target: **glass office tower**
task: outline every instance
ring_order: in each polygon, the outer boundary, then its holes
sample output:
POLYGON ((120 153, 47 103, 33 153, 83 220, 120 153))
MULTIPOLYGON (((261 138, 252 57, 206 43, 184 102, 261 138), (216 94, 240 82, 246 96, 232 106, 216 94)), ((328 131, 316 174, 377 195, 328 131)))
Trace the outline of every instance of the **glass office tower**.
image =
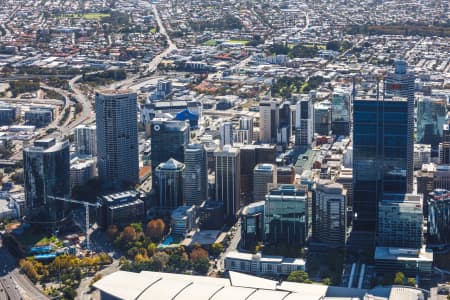
POLYGON ((355 229, 374 231, 376 226, 378 204, 383 193, 408 193, 408 184, 412 179, 412 173, 408 173, 408 165, 413 158, 409 150, 413 147, 412 140, 409 136, 408 123, 408 99, 401 97, 395 97, 382 100, 374 99, 355 99, 354 103, 353 154, 353 184, 354 210, 356 217, 354 224, 355 229))

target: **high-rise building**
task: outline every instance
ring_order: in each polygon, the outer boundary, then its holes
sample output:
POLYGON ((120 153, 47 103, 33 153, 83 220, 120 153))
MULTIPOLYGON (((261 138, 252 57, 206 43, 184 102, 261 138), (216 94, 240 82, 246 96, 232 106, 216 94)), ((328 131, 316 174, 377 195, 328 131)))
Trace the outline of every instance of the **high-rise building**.
POLYGON ((238 148, 234 148, 228 145, 221 150, 217 150, 214 152, 215 160, 215 176, 216 200, 223 203, 226 218, 234 217, 240 207, 240 152, 238 148))
POLYGON ((392 97, 396 96, 405 97, 408 103, 407 124, 408 128, 407 139, 407 155, 408 159, 407 166, 408 193, 412 192, 413 180, 413 159, 409 159, 413 157, 413 147, 414 139, 414 124, 415 126, 414 117, 415 95, 415 73, 408 71, 408 67, 406 62, 402 60, 397 60, 394 64, 394 72, 387 74, 384 80, 384 93, 385 97, 392 97))
POLYGON ((68 141, 58 142, 53 138, 50 139, 44 139, 35 141, 33 145, 25 148, 23 152, 24 178, 27 218, 30 222, 49 223, 55 223, 61 221, 66 217, 67 209, 67 203, 49 198, 48 196, 61 197, 70 197, 70 162, 69 145, 68 141))
POLYGON ((99 176, 103 183, 109 187, 118 190, 125 189, 132 185, 139 183, 138 131, 137 124, 137 94, 129 91, 114 90, 116 91, 105 91, 96 94, 96 111, 98 166, 99 176))
POLYGON ((443 137, 442 141, 439 145, 439 160, 440 164, 450 164, 450 125, 448 124, 444 124, 443 127, 443 137))
POLYGON ((302 98, 297 102, 296 107, 296 117, 295 140, 295 146, 310 146, 313 141, 314 128, 313 115, 313 109, 312 102, 310 98, 302 98))
POLYGON ((152 119, 151 134, 151 152, 152 168, 155 169, 160 163, 165 162, 171 158, 184 163, 184 149, 189 143, 190 135, 188 123, 183 121, 173 121, 165 119, 152 119))
POLYGON ((323 102, 318 102, 314 104, 314 133, 316 133, 320 135, 329 135, 331 130, 331 102, 327 101, 321 101, 323 102))
POLYGON ((241 117, 239 120, 239 128, 236 132, 236 142, 244 144, 252 144, 254 132, 253 131, 253 125, 254 121, 252 117, 241 117))
POLYGON ((260 102, 259 107, 260 120, 259 121, 259 141, 262 143, 276 143, 277 138, 278 120, 278 103, 275 101, 263 101, 265 102, 260 102))
POLYGON ((268 191, 268 184, 276 184, 276 166, 272 164, 259 164, 255 166, 253 173, 253 202, 266 200, 264 199, 268 191))
POLYGON ((285 150, 290 142, 292 134, 292 119, 291 121, 292 115, 291 110, 289 102, 284 102, 279 105, 278 111, 278 117, 277 140, 277 144, 282 146, 285 150))
POLYGON ((264 219, 264 238, 266 242, 273 243, 285 242, 291 244, 297 244, 304 245, 308 238, 309 234, 308 201, 307 187, 298 185, 282 185, 270 188, 265 200, 264 219))
POLYGON ((382 100, 368 98, 364 99, 358 99, 354 100, 353 155, 353 207, 356 217, 354 224, 355 229, 375 231, 378 203, 384 193, 394 193, 403 194, 412 192, 412 184, 413 174, 411 168, 413 164, 413 141, 409 135, 409 104, 406 98, 395 97, 382 100))
POLYGON ((75 149, 78 154, 89 155, 96 156, 97 154, 96 125, 78 125, 74 130, 74 139, 75 149))
POLYGON ((426 97, 424 98, 419 98, 417 101, 417 125, 416 142, 420 144, 427 144, 431 145, 436 146, 442 141, 443 137, 443 128, 447 121, 447 104, 445 100, 438 98, 434 98, 426 97))
POLYGON ((232 122, 223 122, 220 126, 220 141, 221 147, 225 146, 226 145, 233 145, 233 126, 232 122))
POLYGON ((379 203, 378 214, 377 237, 377 245, 385 247, 412 248, 421 249, 423 242, 423 219, 422 196, 415 194, 384 194, 382 199, 379 203))
POLYGON ((435 244, 443 244, 450 245, 450 191, 443 189, 435 189, 430 195, 428 205, 429 209, 428 224, 428 232, 429 238, 428 242, 435 244))
POLYGON ((434 173, 434 188, 439 189, 443 189, 450 190, 450 165, 438 165, 435 172, 434 173))
POLYGON ((185 165, 172 158, 167 161, 159 164, 155 171, 154 175, 157 182, 158 201, 158 208, 172 210, 184 204, 183 187, 183 177, 185 169, 185 165))
POLYGON ((337 135, 348 136, 350 133, 350 129, 351 119, 350 121, 351 113, 351 92, 341 89, 335 89, 333 92, 331 101, 332 105, 332 117, 331 126, 333 134, 337 135))
POLYGON ((183 182, 184 187, 183 188, 184 196, 186 205, 190 206, 193 205, 200 205, 204 201, 208 199, 208 176, 207 155, 204 146, 200 144, 188 144, 184 150, 185 168, 185 176, 183 182))
POLYGON ((330 247, 345 247, 346 242, 347 216, 346 218, 347 206, 346 191, 341 184, 335 183, 328 180, 320 180, 316 185, 314 189, 312 207, 312 237, 314 241, 330 247))

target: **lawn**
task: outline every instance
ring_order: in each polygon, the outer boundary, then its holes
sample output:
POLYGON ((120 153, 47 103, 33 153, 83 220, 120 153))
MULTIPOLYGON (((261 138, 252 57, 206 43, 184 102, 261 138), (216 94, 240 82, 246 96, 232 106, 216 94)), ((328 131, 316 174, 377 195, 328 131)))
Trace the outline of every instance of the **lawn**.
POLYGON ((211 39, 203 43, 202 44, 202 45, 207 46, 215 46, 217 45, 217 41, 213 39, 211 39))
POLYGON ((110 14, 106 13, 87 13, 83 14, 69 14, 63 15, 60 17, 69 18, 82 18, 88 20, 99 20, 105 17, 110 17, 110 14))
POLYGON ((227 41, 227 43, 232 44, 239 44, 246 45, 250 42, 247 40, 231 40, 227 41))

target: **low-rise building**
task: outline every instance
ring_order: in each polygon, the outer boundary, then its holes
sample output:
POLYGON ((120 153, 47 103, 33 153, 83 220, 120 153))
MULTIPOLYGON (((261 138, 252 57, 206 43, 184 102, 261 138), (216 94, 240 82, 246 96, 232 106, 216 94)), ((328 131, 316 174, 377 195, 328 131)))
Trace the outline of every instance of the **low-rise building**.
POLYGON ((171 215, 171 231, 174 235, 183 237, 188 233, 197 228, 198 221, 196 215, 196 208, 193 204, 193 206, 181 206, 174 210, 171 215))
POLYGON ((83 185, 84 184, 95 176, 95 161, 90 157, 82 158, 84 157, 76 157, 71 160, 70 169, 70 177, 71 187, 83 185))
POLYGON ((233 251, 226 254, 225 261, 225 270, 230 271, 234 271, 258 275, 288 275, 294 271, 305 271, 305 262, 303 259, 293 258, 285 258, 281 256, 274 256, 264 255, 259 252, 255 254, 249 253, 244 253, 236 251, 233 251))
POLYGON ((409 277, 414 277, 419 275, 423 278, 429 278, 432 272, 433 256, 432 250, 426 249, 425 246, 420 249, 413 249, 389 247, 376 247, 374 256, 375 262, 376 272, 380 274, 394 274, 397 272, 402 272, 409 277))
POLYGON ((98 201, 101 206, 99 210, 99 217, 98 224, 106 229, 109 225, 126 225, 135 221, 141 221, 145 215, 144 204, 143 200, 140 199, 140 195, 137 191, 131 190, 127 191, 98 197, 98 201))

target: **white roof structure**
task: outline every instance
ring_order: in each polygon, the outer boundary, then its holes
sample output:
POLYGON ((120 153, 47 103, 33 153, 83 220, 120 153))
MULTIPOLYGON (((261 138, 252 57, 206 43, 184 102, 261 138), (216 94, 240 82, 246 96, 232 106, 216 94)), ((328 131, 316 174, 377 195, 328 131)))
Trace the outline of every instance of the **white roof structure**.
POLYGON ((363 299, 394 300, 402 299, 413 300, 423 299, 423 293, 416 289, 406 287, 380 288, 369 291, 365 290, 332 287, 316 284, 307 284, 275 281, 230 271, 230 279, 144 271, 137 273, 118 271, 101 279, 95 283, 94 287, 100 290, 102 297, 127 300, 188 300, 192 299, 199 300, 286 300, 359 300, 363 299))

